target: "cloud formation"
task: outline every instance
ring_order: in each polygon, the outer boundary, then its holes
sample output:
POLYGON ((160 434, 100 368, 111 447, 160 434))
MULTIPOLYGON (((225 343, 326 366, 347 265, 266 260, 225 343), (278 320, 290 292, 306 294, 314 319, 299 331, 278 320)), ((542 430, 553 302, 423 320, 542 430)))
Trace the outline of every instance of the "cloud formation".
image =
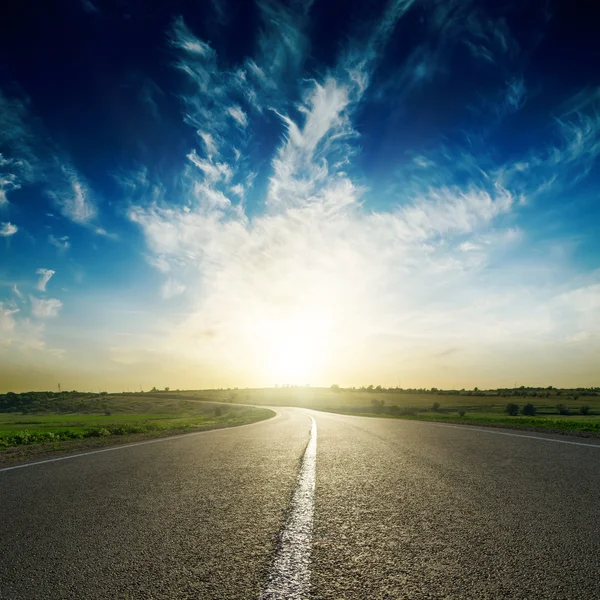
POLYGON ((40 268, 35 271, 40 277, 40 278, 36 286, 39 291, 46 292, 46 286, 48 282, 55 273, 55 271, 50 269, 40 268))
MULTIPOLYGON (((184 172, 189 198, 179 207, 153 187, 152 202, 133 202, 128 215, 143 231, 153 264, 168 276, 161 294, 170 298, 178 280, 184 282, 193 305, 164 341, 164 351, 208 361, 216 357, 229 368, 270 377, 265 367, 287 338, 300 345, 308 343, 319 360, 312 377, 334 377, 333 373, 363 372, 364 348, 370 348, 369 367, 393 381, 399 369, 416 374, 437 365, 461 364, 463 377, 470 357, 507 350, 517 337, 530 340, 563 339, 574 306, 563 302, 560 317, 553 313, 559 288, 536 289, 535 280, 550 266, 541 261, 530 269, 517 261, 515 252, 527 239, 527 233, 513 224, 520 210, 539 188, 535 177, 527 184, 528 169, 579 163, 580 158, 596 152, 596 124, 579 118, 577 127, 558 121, 557 136, 563 139, 560 154, 526 152, 520 160, 499 166, 462 149, 418 157, 406 167, 411 184, 397 189, 397 198, 386 208, 368 206, 364 198, 371 190, 354 174, 353 159, 359 156, 360 134, 353 121, 377 69, 377 58, 399 19, 410 6, 410 2, 396 2, 365 44, 370 51, 362 61, 353 53, 343 54, 338 65, 318 79, 304 80, 299 103, 285 108, 269 106, 283 126, 281 139, 272 156, 263 212, 249 212, 232 198, 244 198, 243 171, 252 167, 237 163, 238 127, 252 140, 253 120, 249 115, 269 100, 269 78, 282 76, 281 65, 300 65, 305 48, 301 32, 286 28, 263 45, 257 57, 246 60, 236 76, 255 94, 251 101, 246 93, 247 111, 233 101, 234 88, 223 83, 216 52, 178 23, 175 29, 176 45, 185 52, 179 65, 195 84, 196 95, 186 96, 186 120, 198 130, 199 144, 187 154, 195 169, 184 172), (271 69, 260 61, 270 44, 279 44, 271 69), (511 269, 520 275, 509 285, 511 269), (493 272, 501 258, 505 267, 493 272)), ((489 63, 518 54, 519 48, 504 23, 477 16, 462 22, 459 12, 445 12, 440 4, 435 25, 455 42, 457 30, 468 32, 465 44, 476 59, 489 63)), ((496 114, 501 118, 524 107, 527 89, 521 76, 504 81, 496 114)), ((264 3, 263 8, 280 26, 283 18, 274 4, 264 3)), ((420 54, 412 73, 417 72, 425 54, 420 54)), ((593 114, 586 105, 575 114, 593 114)), ((435 59, 442 60, 444 44, 435 59)))
POLYGON ((97 215, 97 207, 90 197, 90 193, 80 174, 76 172, 67 154, 56 145, 41 122, 31 114, 28 100, 16 97, 10 98, 0 92, 0 206, 8 203, 7 193, 20 189, 24 189, 32 184, 39 184, 56 204, 64 217, 80 225, 92 224, 97 215))
POLYGON ((66 251, 70 246, 70 242, 68 236, 57 237, 51 234, 48 237, 48 242, 57 248, 62 251, 66 251))
POLYGON ((60 300, 52 298, 48 299, 41 299, 30 295, 31 311, 33 316, 40 319, 46 319, 56 317, 62 307, 62 303, 60 300))
POLYGON ((13 235, 18 231, 18 227, 9 222, 2 222, 0 225, 0 236, 5 237, 9 237, 13 235))

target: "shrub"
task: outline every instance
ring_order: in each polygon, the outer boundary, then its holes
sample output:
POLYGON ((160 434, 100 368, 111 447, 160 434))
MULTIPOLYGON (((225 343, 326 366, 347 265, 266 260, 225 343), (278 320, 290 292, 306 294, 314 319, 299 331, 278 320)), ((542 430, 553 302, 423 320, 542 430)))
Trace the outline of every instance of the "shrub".
POLYGON ((536 412, 536 406, 531 403, 529 403, 524 406, 522 410, 522 414, 528 416, 535 416, 536 412))
POLYGON ((465 415, 465 410, 460 410, 459 412, 459 416, 462 417, 466 416, 465 415))
POLYGON ((571 413, 568 407, 564 404, 558 404, 556 407, 557 411, 562 415, 570 415, 571 413))
POLYGON ((590 407, 587 405, 582 405, 579 409, 580 414, 583 415, 588 415, 590 412, 590 407))
POLYGON ((221 407, 216 407, 214 411, 215 416, 220 417, 222 415, 222 411, 221 407))
POLYGON ((517 416, 519 412, 519 405, 518 405, 514 403, 508 403, 505 408, 505 412, 511 416, 517 416))
POLYGON ((95 428, 91 428, 86 431, 85 437, 105 437, 110 435, 110 431, 108 429, 104 428, 99 428, 93 427, 95 428))
POLYGON ((440 406, 439 402, 434 402, 432 406, 432 411, 437 412, 439 411, 440 407, 440 406))

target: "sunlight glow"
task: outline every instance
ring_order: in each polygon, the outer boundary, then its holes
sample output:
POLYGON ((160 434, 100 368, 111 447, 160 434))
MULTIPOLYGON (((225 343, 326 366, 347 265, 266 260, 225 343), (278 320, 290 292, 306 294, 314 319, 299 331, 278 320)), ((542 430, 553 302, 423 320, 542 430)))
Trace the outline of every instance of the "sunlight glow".
POLYGON ((283 385, 289 384, 298 385, 305 385, 315 381, 324 363, 327 359, 330 345, 326 328, 316 319, 309 319, 287 318, 276 322, 272 321, 263 329, 264 337, 262 341, 266 351, 266 375, 274 384, 283 385))

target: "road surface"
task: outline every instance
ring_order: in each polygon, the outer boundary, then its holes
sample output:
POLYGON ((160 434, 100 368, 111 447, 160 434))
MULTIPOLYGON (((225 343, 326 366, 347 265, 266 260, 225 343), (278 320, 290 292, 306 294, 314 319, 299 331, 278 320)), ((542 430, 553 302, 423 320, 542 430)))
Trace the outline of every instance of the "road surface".
POLYGON ((36 599, 172 598, 241 599, 302 598, 348 600, 407 599, 600 599, 600 443, 584 439, 386 419, 363 418, 284 408, 275 419, 248 426, 214 431, 41 464, 0 471, 0 599, 36 599))

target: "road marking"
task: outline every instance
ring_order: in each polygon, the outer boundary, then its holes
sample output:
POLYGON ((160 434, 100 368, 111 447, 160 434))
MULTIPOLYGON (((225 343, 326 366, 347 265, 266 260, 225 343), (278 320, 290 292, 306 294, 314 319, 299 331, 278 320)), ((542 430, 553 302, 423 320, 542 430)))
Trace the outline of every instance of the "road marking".
MULTIPOLYGON (((432 425, 470 431, 475 431, 484 433, 531 439, 571 445, 596 448, 600 449, 600 444, 597 444, 550 438, 524 434, 512 433, 500 431, 495 431, 493 427, 486 428, 476 427, 466 424, 455 424, 432 421, 415 419, 406 420, 401 418, 396 420, 404 423, 408 422, 426 425, 432 425)), ((343 413, 338 413, 323 411, 317 411, 320 415, 348 417, 353 419, 374 418, 379 417, 368 417, 357 415, 351 415, 343 413)))
POLYGON ((178 435, 127 444, 80 453, 67 455, 44 460, 0 468, 0 473, 3 472, 49 463, 73 459, 85 456, 124 449, 133 447, 162 442, 170 441, 182 438, 226 430, 231 429, 237 429, 258 424, 276 419, 280 417, 280 413, 276 413, 275 416, 252 423, 230 427, 224 427, 178 435))
POLYGON ((501 435, 512 437, 524 438, 564 444, 588 447, 599 448, 600 450, 600 444, 596 444, 581 442, 576 442, 568 440, 563 440, 536 436, 530 435, 495 431, 491 428, 480 428, 467 425, 455 425, 444 423, 440 423, 424 421, 413 421, 427 424, 453 428, 470 431, 468 430, 492 434, 501 435))
POLYGON ((316 468, 317 428, 315 419, 311 416, 312 425, 309 441, 304 454, 296 487, 292 500, 291 511, 280 540, 261 600, 303 600, 308 598, 310 585, 310 556, 312 544, 312 538, 316 468))

